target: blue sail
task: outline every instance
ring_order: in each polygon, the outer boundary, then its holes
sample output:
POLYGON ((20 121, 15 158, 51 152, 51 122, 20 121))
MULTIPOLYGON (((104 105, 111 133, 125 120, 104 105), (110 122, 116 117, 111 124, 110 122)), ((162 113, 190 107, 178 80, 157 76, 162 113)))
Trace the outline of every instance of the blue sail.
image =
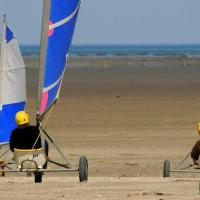
MULTIPOLYGON (((49 108, 58 97, 61 85, 65 70, 67 58, 69 51, 72 39, 79 10, 80 4, 80 0, 51 0, 49 8, 49 15, 45 20, 43 17, 43 24, 47 24, 48 31, 42 30, 43 33, 46 33, 46 38, 44 34, 44 38, 46 39, 46 46, 42 48, 43 43, 41 45, 42 52, 46 50, 47 53, 41 52, 42 56, 45 56, 44 62, 40 64, 40 70, 43 70, 42 77, 40 77, 41 82, 39 87, 40 89, 39 97, 38 114, 41 115, 49 108)), ((41 42, 45 42, 41 40, 41 42)))
POLYGON ((0 77, 1 75, 0 84, 0 143, 4 143, 9 142, 11 131, 17 127, 15 121, 15 114, 19 111, 24 110, 26 99, 26 83, 25 70, 25 66, 18 44, 11 29, 7 26, 5 17, 4 20, 2 34, 1 52, 0 69, 0 77))

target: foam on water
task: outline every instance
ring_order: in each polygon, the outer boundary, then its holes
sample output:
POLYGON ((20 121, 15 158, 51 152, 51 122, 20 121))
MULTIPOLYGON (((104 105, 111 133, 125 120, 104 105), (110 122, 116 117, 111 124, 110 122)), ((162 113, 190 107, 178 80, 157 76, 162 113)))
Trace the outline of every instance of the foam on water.
MULTIPOLYGON (((153 56, 170 56, 179 55, 183 56, 192 57, 200 56, 200 44, 192 44, 190 45, 76 45, 72 46, 71 51, 71 55, 76 57, 77 56, 104 56, 108 57, 123 56, 146 56, 150 57, 153 56)), ((21 48, 22 52, 24 56, 38 56, 39 54, 39 45, 22 45, 21 48)))

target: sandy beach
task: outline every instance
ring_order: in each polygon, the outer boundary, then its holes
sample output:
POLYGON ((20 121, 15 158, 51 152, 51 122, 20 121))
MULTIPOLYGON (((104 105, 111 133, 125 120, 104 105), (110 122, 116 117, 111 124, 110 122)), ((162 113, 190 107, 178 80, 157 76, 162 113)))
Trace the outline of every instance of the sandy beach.
MULTIPOLYGON (((188 58, 180 56, 175 57, 139 57, 97 58, 81 57, 69 59, 69 68, 65 77, 60 99, 46 125, 46 129, 67 156, 73 165, 77 165, 80 155, 87 155, 89 162, 89 183, 78 183, 78 174, 45 174, 42 184, 35 184, 33 178, 21 177, 12 174, 2 178, 0 190, 2 198, 11 199, 56 199, 148 199, 199 199, 199 174, 172 174, 172 178, 162 179, 163 160, 171 160, 172 168, 189 152, 195 141, 199 139, 195 126, 200 119, 200 95, 199 91, 200 85, 200 58, 188 58)), ((36 92, 37 58, 26 58, 28 81, 28 102, 27 109, 31 116, 34 121, 36 102, 36 92)), ((53 147, 50 151, 50 157, 60 160, 53 147)))

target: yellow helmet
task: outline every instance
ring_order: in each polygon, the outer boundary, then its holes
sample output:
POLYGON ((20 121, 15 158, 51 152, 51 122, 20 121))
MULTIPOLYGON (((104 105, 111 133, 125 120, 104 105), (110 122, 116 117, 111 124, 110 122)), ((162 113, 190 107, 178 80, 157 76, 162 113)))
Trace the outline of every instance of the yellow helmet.
POLYGON ((198 122, 197 126, 197 130, 200 135, 200 122, 198 122))
POLYGON ((30 123, 29 116, 25 111, 21 111, 17 112, 15 116, 15 120, 18 125, 23 125, 29 123, 30 123))

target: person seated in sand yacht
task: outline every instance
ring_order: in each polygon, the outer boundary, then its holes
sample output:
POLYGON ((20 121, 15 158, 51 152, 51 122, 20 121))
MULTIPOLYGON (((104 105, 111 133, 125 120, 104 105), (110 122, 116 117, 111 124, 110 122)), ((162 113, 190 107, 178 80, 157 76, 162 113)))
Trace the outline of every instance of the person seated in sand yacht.
MULTIPOLYGON (((193 147, 191 153, 191 158, 193 159, 194 165, 199 165, 198 161, 200 153, 200 140, 198 140, 193 147)), ((197 130, 200 136, 200 123, 199 121, 197 128, 197 130)))
POLYGON ((18 126, 17 128, 12 131, 9 144, 10 145, 10 149, 13 153, 15 148, 18 149, 38 149, 42 147, 40 133, 39 128, 36 126, 34 126, 30 125, 29 115, 24 111, 20 111, 16 113, 15 120, 18 126))

